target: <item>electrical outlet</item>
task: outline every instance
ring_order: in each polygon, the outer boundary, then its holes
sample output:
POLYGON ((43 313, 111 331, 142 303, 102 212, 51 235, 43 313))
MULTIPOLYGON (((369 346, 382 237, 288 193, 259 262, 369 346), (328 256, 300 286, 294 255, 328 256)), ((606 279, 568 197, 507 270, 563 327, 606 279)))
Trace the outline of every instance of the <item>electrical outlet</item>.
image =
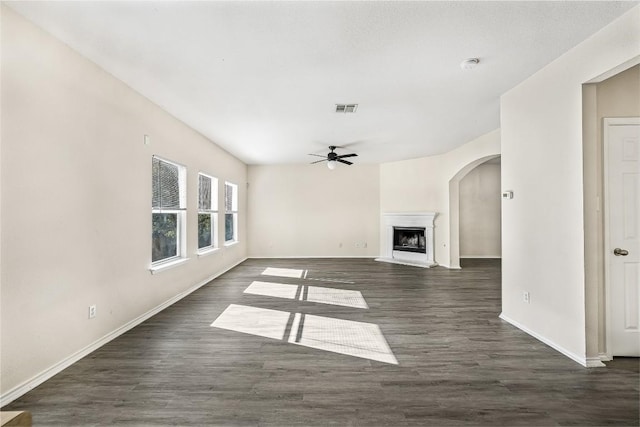
POLYGON ((89 310, 88 315, 89 319, 92 319, 96 317, 96 305, 91 305, 90 307, 89 305, 89 310))
POLYGON ((365 248, 367 248, 367 244, 368 243, 364 242, 362 247, 365 248))
POLYGON ((530 293, 526 291, 524 291, 523 294, 523 302, 528 303, 530 303, 530 293))
POLYGON ((356 242, 355 245, 356 248, 360 248, 360 243, 358 242, 356 242))

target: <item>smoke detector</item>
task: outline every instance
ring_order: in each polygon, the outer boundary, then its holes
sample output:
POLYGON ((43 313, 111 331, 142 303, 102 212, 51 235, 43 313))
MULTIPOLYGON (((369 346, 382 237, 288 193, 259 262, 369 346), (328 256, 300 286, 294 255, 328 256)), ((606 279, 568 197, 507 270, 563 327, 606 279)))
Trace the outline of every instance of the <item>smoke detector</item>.
POLYGON ((461 69, 466 70, 475 68, 479 63, 481 61, 477 58, 469 58, 462 61, 460 65, 461 69))

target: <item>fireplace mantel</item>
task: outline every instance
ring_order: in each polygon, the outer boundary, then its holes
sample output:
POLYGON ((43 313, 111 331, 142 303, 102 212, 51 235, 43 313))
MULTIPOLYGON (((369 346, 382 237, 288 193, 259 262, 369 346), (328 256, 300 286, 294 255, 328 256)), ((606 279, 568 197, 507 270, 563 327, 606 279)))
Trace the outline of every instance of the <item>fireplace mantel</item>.
POLYGON ((381 256, 376 261, 388 262, 415 266, 429 268, 437 265, 434 260, 434 220, 437 214, 434 212, 412 212, 410 213, 383 213, 381 221, 381 256), (393 250, 393 233, 394 227, 420 227, 425 228, 426 248, 426 253, 419 253, 393 250))

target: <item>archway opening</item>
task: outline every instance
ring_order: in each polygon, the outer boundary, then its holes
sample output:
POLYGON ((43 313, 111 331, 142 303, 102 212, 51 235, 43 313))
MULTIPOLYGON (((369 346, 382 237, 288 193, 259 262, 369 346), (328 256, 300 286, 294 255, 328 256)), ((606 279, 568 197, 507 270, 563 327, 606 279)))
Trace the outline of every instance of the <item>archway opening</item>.
MULTIPOLYGON (((481 165, 487 165, 485 170, 477 171, 479 181, 468 186, 464 186, 462 190, 466 200, 468 197, 468 193, 477 190, 483 193, 479 198, 489 195, 491 191, 495 191, 500 198, 499 174, 498 170, 498 185, 496 190, 495 183, 495 169, 500 167, 500 155, 492 155, 475 160, 464 167, 449 181, 449 185, 450 247, 450 268, 461 268, 460 260, 461 256, 460 222, 461 208, 461 181, 469 174, 481 165), (494 179, 485 179, 483 184, 481 175, 492 176, 494 179)), ((486 245, 479 241, 484 233, 479 233, 470 240, 465 242, 465 252, 474 247, 483 246, 482 253, 495 252, 500 245, 495 242, 495 236, 496 230, 489 230, 492 242, 486 245)), ((463 205, 467 214, 464 220, 466 229, 482 223, 484 221, 474 221, 468 217, 468 211, 478 207, 478 200, 463 205)), ((486 212, 496 212, 496 206, 492 205, 486 212)), ((492 221, 488 221, 495 227, 495 216, 492 221)), ((499 240, 501 240, 499 227, 497 231, 499 240)))

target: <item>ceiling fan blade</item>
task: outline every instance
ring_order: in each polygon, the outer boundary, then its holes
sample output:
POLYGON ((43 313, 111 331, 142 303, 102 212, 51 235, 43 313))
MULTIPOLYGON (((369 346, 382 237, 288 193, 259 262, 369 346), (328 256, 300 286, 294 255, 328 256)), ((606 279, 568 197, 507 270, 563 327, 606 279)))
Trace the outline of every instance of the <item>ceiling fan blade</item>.
POLYGON ((343 158, 351 157, 355 157, 358 155, 354 153, 353 154, 349 154, 341 155, 337 156, 338 159, 343 158))
POLYGON ((324 159, 312 162, 309 164, 314 164, 322 162, 327 160, 326 158, 324 159))
POLYGON ((308 154, 309 155, 319 157, 326 157, 326 155, 310 154, 312 153, 308 154))
POLYGON ((349 161, 343 160, 339 158, 335 160, 337 161, 348 165, 352 165, 353 163, 349 161))

